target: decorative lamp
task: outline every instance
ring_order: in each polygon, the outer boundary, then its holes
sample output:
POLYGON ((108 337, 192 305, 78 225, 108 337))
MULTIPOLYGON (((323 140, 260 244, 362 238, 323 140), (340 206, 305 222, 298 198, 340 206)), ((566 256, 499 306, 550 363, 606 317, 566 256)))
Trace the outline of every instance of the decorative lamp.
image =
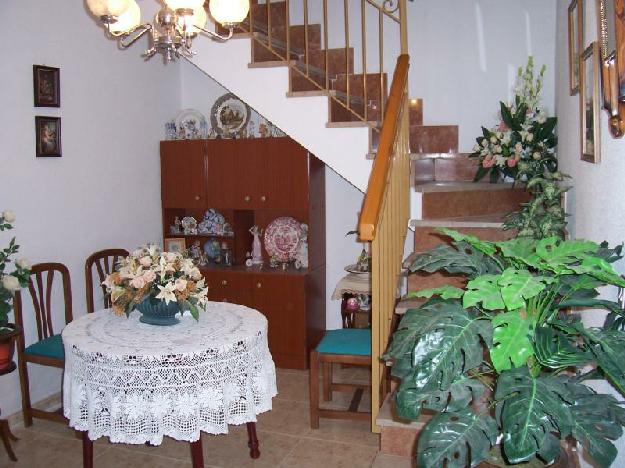
POLYGON ((246 18, 249 11, 249 0, 211 0, 209 6, 210 12, 213 18, 222 25, 226 27, 229 27, 241 22, 246 18))
POLYGON ((109 25, 109 29, 112 34, 119 34, 128 32, 140 25, 141 14, 140 9, 135 0, 131 0, 128 9, 117 18, 117 21, 109 25))
POLYGON ((207 11, 201 6, 194 9, 192 15, 180 15, 178 18, 178 26, 184 31, 188 34, 195 34, 199 33, 203 28, 204 30, 207 20, 207 11))
POLYGON ((108 22, 113 18, 117 18, 128 9, 130 1, 128 0, 86 0, 87 6, 93 15, 105 22, 102 18, 107 18, 108 22))
POLYGON ((164 2, 167 6, 173 10, 182 9, 191 9, 195 10, 195 9, 203 6, 205 0, 164 0, 164 2))

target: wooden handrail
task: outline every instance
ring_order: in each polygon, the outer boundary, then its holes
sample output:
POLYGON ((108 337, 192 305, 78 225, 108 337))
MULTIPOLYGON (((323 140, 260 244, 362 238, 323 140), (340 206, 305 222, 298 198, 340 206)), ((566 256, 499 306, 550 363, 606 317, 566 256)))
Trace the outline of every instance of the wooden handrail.
POLYGON ((402 54, 398 58, 392 82, 391 88, 383 121, 378 148, 370 176, 359 223, 359 233, 361 241, 370 241, 374 240, 381 211, 390 170, 396 136, 400 123, 399 117, 402 107, 402 101, 405 96, 409 65, 409 58, 408 54, 402 54))

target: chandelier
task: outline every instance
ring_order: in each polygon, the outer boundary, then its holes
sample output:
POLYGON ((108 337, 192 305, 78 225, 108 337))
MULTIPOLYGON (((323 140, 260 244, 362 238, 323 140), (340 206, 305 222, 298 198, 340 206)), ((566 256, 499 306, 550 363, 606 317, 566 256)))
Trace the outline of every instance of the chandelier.
POLYGON ((153 22, 141 23, 141 11, 135 0, 86 0, 89 10, 105 29, 109 37, 117 39, 119 48, 125 49, 131 46, 144 35, 149 33, 149 47, 142 56, 147 60, 160 52, 166 64, 178 57, 191 57, 196 53, 192 51, 192 41, 198 34, 203 33, 215 40, 225 41, 231 38, 235 26, 246 18, 249 10, 249 0, 210 0, 209 7, 212 18, 223 27, 230 31, 225 36, 206 29, 207 15, 203 0, 162 0, 165 4, 155 16, 153 22))

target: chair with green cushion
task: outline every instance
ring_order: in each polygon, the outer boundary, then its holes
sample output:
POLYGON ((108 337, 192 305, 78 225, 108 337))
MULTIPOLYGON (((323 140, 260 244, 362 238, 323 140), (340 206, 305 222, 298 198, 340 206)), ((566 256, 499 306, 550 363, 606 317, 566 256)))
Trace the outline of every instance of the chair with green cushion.
MULTIPOLYGON (((66 324, 72 321, 72 304, 70 275, 67 267, 59 263, 41 263, 33 265, 29 279, 28 288, 32 300, 38 339, 35 343, 25 346, 25 337, 23 332, 18 339, 17 348, 22 399, 23 414, 25 426, 31 426, 34 417, 65 423, 67 422, 61 412, 53 412, 32 408, 30 397, 30 389, 28 371, 28 363, 57 367, 62 369, 64 365, 64 350, 60 332, 55 333, 54 329, 52 309, 53 287, 56 274, 60 274, 63 293, 65 315, 64 319, 66 324)), ((16 292, 14 301, 15 323, 23 330, 23 306, 20 292, 16 292)))
POLYGON ((310 415, 311 427, 315 429, 319 427, 319 418, 347 419, 369 421, 371 417, 371 412, 359 412, 358 407, 364 391, 371 392, 371 385, 363 384, 335 383, 332 379, 332 367, 334 363, 349 365, 371 367, 371 329, 363 329, 347 328, 327 331, 315 350, 311 351, 310 362, 310 415), (345 410, 337 410, 323 409, 319 407, 319 367, 320 363, 323 369, 323 395, 324 401, 331 401, 333 391, 354 392, 349 408, 345 410))

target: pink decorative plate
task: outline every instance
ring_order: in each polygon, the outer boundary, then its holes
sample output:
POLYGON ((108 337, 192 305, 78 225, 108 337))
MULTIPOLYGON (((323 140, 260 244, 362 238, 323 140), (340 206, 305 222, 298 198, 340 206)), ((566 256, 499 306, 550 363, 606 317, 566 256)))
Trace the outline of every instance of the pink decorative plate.
POLYGON ((295 260, 300 240, 302 236, 302 231, 301 224, 292 217, 280 217, 271 222, 265 230, 264 237, 265 248, 270 256, 274 257, 280 262, 289 262, 295 260))

